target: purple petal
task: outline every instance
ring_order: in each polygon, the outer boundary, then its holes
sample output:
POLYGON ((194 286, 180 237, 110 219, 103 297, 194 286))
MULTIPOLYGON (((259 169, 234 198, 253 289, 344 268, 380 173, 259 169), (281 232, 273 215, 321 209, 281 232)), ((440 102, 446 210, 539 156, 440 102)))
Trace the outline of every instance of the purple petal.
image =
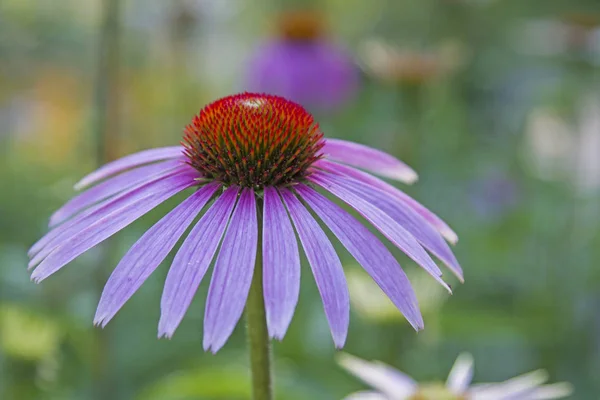
POLYGON ((133 245, 114 270, 106 284, 101 297, 94 321, 95 324, 104 326, 109 322, 125 303, 139 288, 170 252, 182 235, 218 188, 219 184, 211 183, 201 188, 189 197, 152 227, 133 245))
POLYGON ((78 233, 74 235, 67 241, 54 249, 35 270, 31 276, 34 281, 39 282, 55 272, 84 252, 88 250, 128 225, 155 207, 179 192, 196 184, 193 178, 188 175, 180 175, 165 179, 170 185, 139 202, 131 204, 101 218, 78 233))
POLYGON ((415 238, 427 249, 444 262, 459 279, 463 282, 463 277, 462 270, 450 248, 437 231, 426 221, 422 217, 409 207, 405 203, 398 201, 387 193, 381 191, 353 178, 325 173, 322 172, 315 175, 332 185, 333 190, 340 191, 350 191, 363 200, 368 203, 379 209, 389 216, 415 238))
POLYGON ((326 234, 300 201, 288 189, 281 189, 280 192, 290 213, 311 268, 322 300, 334 342, 337 348, 343 347, 347 334, 349 322, 349 294, 341 262, 326 234))
POLYGON ((298 185, 294 188, 323 221, 352 255, 357 260, 404 315, 412 326, 417 330, 423 329, 423 322, 414 291, 406 275, 390 252, 376 236, 347 212, 314 190, 304 185, 298 185))
POLYGON ((244 309, 251 283, 256 261, 258 230, 255 196, 251 189, 244 189, 232 217, 216 261, 208 293, 204 321, 204 331, 203 346, 206 352, 210 349, 214 354, 223 346, 233 331, 244 309))
POLYGON ((185 164, 180 167, 172 171, 164 173, 144 184, 137 186, 91 208, 82 213, 78 216, 55 228, 39 240, 30 250, 30 255, 36 254, 29 263, 29 269, 36 265, 56 248, 61 245, 67 240, 99 219, 116 211, 172 186, 174 177, 177 176, 187 176, 191 179, 195 178, 197 174, 192 168, 185 164))
POLYGON ((386 153, 361 144, 337 139, 326 139, 323 151, 327 159, 338 161, 342 163, 367 170, 382 176, 397 180, 410 184, 415 182, 418 178, 417 173, 411 168, 401 161, 386 153))
POLYGON ((293 227, 283 204, 276 190, 271 187, 265 187, 264 192, 263 225, 263 286, 267 324, 270 336, 279 340, 283 338, 292 319, 298 299, 300 284, 300 261, 297 242, 293 227))
POLYGON ((159 337, 165 336, 170 338, 183 318, 214 256, 220 241, 227 226, 228 221, 235 204, 239 188, 232 185, 219 197, 193 228, 177 253, 167 276, 161 300, 161 315, 159 323, 159 337))
POLYGON ((454 244, 458 241, 458 237, 454 231, 442 220, 436 215, 412 198, 393 186, 369 174, 347 166, 325 160, 320 160, 315 163, 317 167, 336 173, 349 176, 364 183, 368 184, 389 194, 397 198, 405 203, 420 215, 432 225, 450 242, 454 244))
POLYGON ((428 273, 450 292, 451 291, 447 284, 439 277, 443 274, 427 253, 410 233, 396 222, 387 214, 370 203, 335 182, 335 176, 324 172, 319 171, 312 174, 309 179, 327 190, 351 206, 370 222, 387 238, 418 264, 422 266, 428 273))
POLYGON ((100 168, 84 177, 75 185, 75 189, 80 190, 96 182, 104 179, 110 176, 128 169, 153 162, 169 159, 176 158, 182 155, 183 150, 183 146, 174 146, 172 147, 167 147, 150 149, 138 152, 121 158, 106 164, 100 168))
POLYGON ((170 171, 181 165, 181 161, 174 160, 140 167, 124 173, 101 183, 78 195, 70 200, 53 214, 50 219, 49 226, 52 227, 64 221, 84 209, 110 197, 118 193, 138 185, 146 183, 160 175, 170 171))

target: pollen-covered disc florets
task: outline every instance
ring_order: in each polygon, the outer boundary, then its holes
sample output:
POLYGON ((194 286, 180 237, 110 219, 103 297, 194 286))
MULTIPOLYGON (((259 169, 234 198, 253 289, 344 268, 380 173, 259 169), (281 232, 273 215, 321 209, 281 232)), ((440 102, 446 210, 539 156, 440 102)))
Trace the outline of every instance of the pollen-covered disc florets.
POLYGON ((261 94, 246 93, 223 98, 203 108, 200 112, 186 128, 183 143, 190 164, 207 178, 222 182, 227 185, 236 185, 253 188, 259 190, 267 186, 283 186, 303 181, 310 165, 321 157, 319 152, 323 145, 322 134, 312 116, 302 107, 281 97, 261 94))

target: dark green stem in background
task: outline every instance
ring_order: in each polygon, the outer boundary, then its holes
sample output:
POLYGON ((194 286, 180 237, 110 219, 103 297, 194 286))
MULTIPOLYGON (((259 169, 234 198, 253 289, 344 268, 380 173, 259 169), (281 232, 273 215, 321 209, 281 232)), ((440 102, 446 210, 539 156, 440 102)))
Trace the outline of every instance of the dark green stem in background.
MULTIPOLYGON (((99 31, 96 66, 96 74, 94 83, 93 128, 96 166, 101 166, 115 157, 119 105, 118 98, 119 37, 120 0, 103 0, 101 21, 99 31)), ((95 329, 93 336, 93 355, 91 368, 93 397, 99 400, 113 398, 110 379, 110 369, 111 359, 109 330, 101 329, 95 329)), ((94 275, 93 284, 96 292, 100 295, 106 280, 106 276, 104 267, 110 259, 111 250, 105 245, 94 275)))
POLYGON ((406 128, 406 132, 408 136, 406 145, 408 149, 399 149, 399 151, 404 150, 403 160, 414 169, 418 171, 422 168, 423 144, 425 132, 423 130, 423 92, 424 88, 422 83, 407 83, 402 86, 402 97, 404 108, 402 115, 404 124, 406 128))
POLYGON ((120 0, 103 0, 102 19, 100 27, 97 60, 97 66, 94 89, 94 120, 93 131, 95 140, 96 158, 97 165, 101 165, 114 158, 114 144, 117 133, 118 109, 118 94, 119 40, 120 0))
MULTIPOLYGON (((272 389, 270 342, 267 328, 263 290, 262 247, 262 214, 259 210, 258 216, 259 220, 259 237, 256 263, 252 282, 246 307, 247 327, 248 342, 249 348, 252 379, 253 400, 273 400, 272 389)), ((262 202, 258 201, 258 209, 262 211, 262 202)))

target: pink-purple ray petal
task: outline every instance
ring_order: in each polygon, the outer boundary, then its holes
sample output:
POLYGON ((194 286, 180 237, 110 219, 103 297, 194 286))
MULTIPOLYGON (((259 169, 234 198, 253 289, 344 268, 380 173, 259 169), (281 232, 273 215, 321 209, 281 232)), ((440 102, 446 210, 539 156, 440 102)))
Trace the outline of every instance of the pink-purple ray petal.
POLYGON ((54 213, 50 218, 49 226, 52 227, 57 225, 71 217, 77 213, 116 194, 124 191, 140 184, 143 184, 152 180, 158 176, 170 171, 181 165, 182 161, 178 160, 173 160, 144 166, 125 172, 117 176, 104 181, 97 185, 74 197, 70 200, 54 213))
POLYGON ((233 331, 244 309, 249 291, 255 266, 258 236, 258 227, 255 195, 252 189, 244 189, 233 214, 216 261, 208 293, 204 321, 204 329, 203 346, 206 351, 211 350, 214 354, 223 346, 233 331))
POLYGON ((163 180, 169 184, 142 201, 131 204, 101 218, 70 238, 61 245, 55 248, 34 271, 31 276, 34 281, 38 282, 46 278, 83 253, 127 226, 155 207, 179 192, 196 184, 192 176, 183 174, 163 180))
POLYGON ((155 162, 180 157, 184 148, 180 146, 157 148, 145 150, 129 155, 108 163, 83 178, 75 185, 75 189, 80 190, 94 183, 107 178, 113 175, 131 168, 155 162))
POLYGON ((391 253, 376 236, 347 212, 311 188, 305 185, 298 185, 294 188, 313 210, 317 214, 352 255, 358 261, 407 319, 416 330, 422 329, 424 325, 415 294, 411 285, 406 275, 391 253))
POLYGON ((444 287, 451 292, 450 288, 440 277, 442 274, 440 270, 414 237, 405 229, 397 223, 388 215, 370 203, 338 184, 333 180, 325 172, 319 171, 311 175, 310 180, 324 188, 351 206, 370 222, 387 238, 418 264, 421 266, 444 287))
POLYGON ((333 184, 334 190, 340 191, 351 191, 365 201, 384 212, 405 229, 412 235, 428 250, 445 263, 454 274, 462 281, 463 277, 462 270, 450 248, 437 231, 426 221, 418 214, 404 203, 398 201, 387 193, 381 191, 353 178, 322 172, 316 175, 333 184))
POLYGON ((99 204, 82 213, 78 216, 57 227, 44 236, 31 248, 30 252, 35 255, 29 263, 29 269, 37 264, 57 247, 62 245, 68 239, 99 219, 116 211, 139 201, 167 188, 172 184, 174 176, 187 176, 192 180, 198 175, 192 168, 187 165, 183 164, 174 170, 159 175, 147 183, 139 185, 99 204))
POLYGON ((333 246, 325 233, 308 211, 294 195, 288 189, 280 189, 281 194, 288 209, 308 260, 319 291, 335 345, 338 349, 344 346, 347 334, 349 322, 349 293, 342 266, 333 246))
POLYGON ((348 176, 388 193, 405 203, 437 229, 447 241, 454 244, 459 240, 457 234, 440 218, 421 204, 395 187, 372 175, 348 166, 322 159, 316 162, 314 165, 325 170, 348 176))
POLYGON ((326 139, 325 144, 322 150, 327 159, 338 161, 342 163, 367 170, 382 176, 401 181, 409 184, 415 182, 418 178, 417 172, 401 161, 387 153, 361 144, 338 139, 326 139))
POLYGON ((171 338, 184 316, 215 254, 235 205, 239 188, 235 186, 231 186, 220 196, 201 218, 188 235, 175 257, 166 279, 161 300, 161 313, 158 330, 159 337, 165 336, 171 338))
POLYGON ((270 336, 279 340, 283 338, 292 319, 298 299, 300 284, 300 261, 297 240, 289 217, 276 189, 271 187, 265 187, 264 192, 263 221, 263 240, 262 244, 263 254, 263 287, 267 324, 270 336))
POLYGON ((94 320, 95 324, 105 326, 121 308, 125 303, 139 288, 170 252, 201 210, 220 186, 216 183, 211 183, 199 189, 164 217, 145 233, 130 249, 118 264, 105 285, 94 320))

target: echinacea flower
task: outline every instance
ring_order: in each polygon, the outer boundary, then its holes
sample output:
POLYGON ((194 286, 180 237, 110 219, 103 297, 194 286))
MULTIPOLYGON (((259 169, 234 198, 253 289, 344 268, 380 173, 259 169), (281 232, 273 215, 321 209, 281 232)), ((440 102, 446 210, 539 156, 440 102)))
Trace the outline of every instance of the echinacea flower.
POLYGON ((455 362, 445 383, 435 383, 419 384, 410 377, 399 371, 383 363, 365 361, 347 354, 342 354, 339 358, 340 365, 373 388, 377 391, 358 392, 347 397, 344 400, 547 400, 564 398, 570 395, 572 391, 571 385, 566 383, 543 385, 548 379, 547 372, 540 370, 531 372, 500 383, 477 384, 470 386, 473 374, 473 357, 468 354, 461 354, 455 362))
POLYGON ((256 252, 262 250, 263 291, 268 331, 272 338, 283 339, 293 315, 298 298, 300 281, 300 259, 296 233, 305 252, 315 279, 336 346, 344 346, 349 318, 348 291, 341 264, 332 244, 314 214, 323 222, 378 284, 415 329, 422 329, 423 322, 413 290, 403 270, 384 244, 360 222, 317 190, 321 188, 347 203, 444 286, 439 269, 424 248, 443 261, 462 281, 462 271, 443 236, 454 242, 457 236, 443 221, 401 191, 356 167, 393 179, 410 182, 416 179, 414 171, 392 156, 366 146, 341 140, 325 139, 313 117, 299 105, 277 96, 245 93, 220 99, 202 109, 185 131, 182 145, 146 150, 109 163, 82 179, 75 187, 81 189, 95 185, 71 200, 53 214, 50 220, 51 231, 30 249, 32 280, 40 282, 89 249, 111 236, 175 194, 193 188, 194 192, 153 226, 132 246, 111 275, 103 291, 95 318, 95 324, 105 326, 166 257, 198 216, 199 220, 189 232, 176 254, 166 279, 162 297, 159 336, 171 337, 181 321, 212 261, 216 258, 206 304, 203 346, 215 352, 225 344, 243 312, 255 268, 256 252))
POLYGON ((309 109, 330 111, 340 107, 352 98, 358 87, 358 71, 351 57, 344 49, 325 37, 322 19, 318 12, 297 10, 288 12, 280 16, 278 37, 263 44, 252 55, 245 84, 249 90, 269 93, 282 96, 298 103, 309 109))

